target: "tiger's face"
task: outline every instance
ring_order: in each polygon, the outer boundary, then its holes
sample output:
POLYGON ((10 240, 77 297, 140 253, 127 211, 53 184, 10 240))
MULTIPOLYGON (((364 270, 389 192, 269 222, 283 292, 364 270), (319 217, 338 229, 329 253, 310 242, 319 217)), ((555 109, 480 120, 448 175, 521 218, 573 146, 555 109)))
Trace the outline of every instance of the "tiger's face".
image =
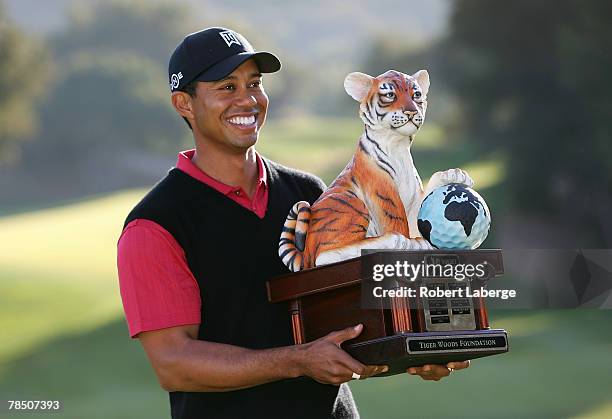
POLYGON ((374 129, 387 129, 402 136, 412 137, 423 124, 425 116, 427 104, 426 98, 429 86, 429 77, 426 70, 421 70, 412 75, 408 75, 394 70, 390 70, 374 78, 364 73, 352 73, 347 76, 344 83, 347 93, 360 103, 360 116, 366 125, 374 129))

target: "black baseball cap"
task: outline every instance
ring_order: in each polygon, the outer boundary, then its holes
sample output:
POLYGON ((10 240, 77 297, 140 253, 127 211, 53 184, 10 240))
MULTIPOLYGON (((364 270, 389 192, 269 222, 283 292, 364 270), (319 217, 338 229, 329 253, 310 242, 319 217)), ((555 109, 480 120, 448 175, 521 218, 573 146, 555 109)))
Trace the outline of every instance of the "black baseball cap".
POLYGON ((268 52, 257 52, 244 36, 232 30, 221 27, 212 27, 187 35, 178 45, 170 58, 168 72, 171 91, 181 90, 189 83, 195 80, 200 81, 214 81, 222 79, 248 59, 253 58, 261 73, 272 73, 277 71, 282 67, 279 59, 274 55, 268 52))

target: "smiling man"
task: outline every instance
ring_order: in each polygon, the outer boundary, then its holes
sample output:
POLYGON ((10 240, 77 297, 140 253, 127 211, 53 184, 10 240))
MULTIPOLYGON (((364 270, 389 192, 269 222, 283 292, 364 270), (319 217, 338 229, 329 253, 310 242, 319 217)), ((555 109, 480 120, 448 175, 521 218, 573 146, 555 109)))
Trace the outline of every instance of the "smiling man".
MULTIPOLYGON (((365 366, 340 349, 340 343, 360 335, 361 325, 334 332, 316 341, 302 345, 292 345, 291 322, 285 306, 266 302, 266 279, 288 272, 277 254, 279 235, 289 209, 298 200, 315 201, 326 187, 321 180, 311 175, 287 168, 260 156, 254 148, 265 120, 269 101, 262 84, 262 74, 279 71, 281 64, 273 54, 255 51, 243 36, 227 28, 210 28, 185 37, 170 58, 169 75, 172 103, 176 111, 192 128, 195 149, 179 153, 177 164, 142 200, 128 215, 118 246, 118 269, 121 293, 130 334, 142 343, 162 387, 170 392, 171 418, 179 419, 263 417, 268 418, 359 417, 346 382, 356 377, 366 378, 386 370, 386 366, 365 366)), ((438 379, 450 373, 446 367, 429 366, 415 372, 427 379, 438 379)))

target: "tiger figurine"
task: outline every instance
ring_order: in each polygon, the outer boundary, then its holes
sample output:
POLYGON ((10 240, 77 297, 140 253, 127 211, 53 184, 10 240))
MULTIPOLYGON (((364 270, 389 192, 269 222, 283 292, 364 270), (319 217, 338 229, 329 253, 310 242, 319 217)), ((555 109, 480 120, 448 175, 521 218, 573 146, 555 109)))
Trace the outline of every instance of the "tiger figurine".
POLYGON ((428 72, 423 69, 410 76, 392 69, 376 77, 357 72, 349 74, 344 81, 345 91, 360 104, 359 115, 365 125, 355 153, 347 165, 330 186, 311 206, 305 201, 297 202, 289 212, 283 227, 279 243, 279 255, 285 265, 293 272, 361 256, 361 249, 432 249, 431 245, 420 235, 417 225, 417 216, 423 199, 437 187, 451 183, 459 183, 471 187, 473 182, 469 175, 461 169, 453 169, 433 174, 424 190, 409 150, 415 135, 424 122, 430 83, 428 72))

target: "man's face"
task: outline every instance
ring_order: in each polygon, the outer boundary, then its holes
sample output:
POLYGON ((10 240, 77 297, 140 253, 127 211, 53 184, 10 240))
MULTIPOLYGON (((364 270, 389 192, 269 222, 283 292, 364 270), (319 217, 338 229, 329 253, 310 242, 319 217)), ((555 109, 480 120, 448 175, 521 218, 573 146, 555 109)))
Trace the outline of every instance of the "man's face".
POLYGON ((265 121, 269 101, 261 83, 261 75, 254 60, 250 59, 242 64, 224 79, 212 82, 201 82, 197 84, 196 96, 192 98, 192 108, 195 120, 193 129, 199 132, 200 136, 212 145, 220 146, 231 151, 243 151, 256 143, 260 129, 265 121))

